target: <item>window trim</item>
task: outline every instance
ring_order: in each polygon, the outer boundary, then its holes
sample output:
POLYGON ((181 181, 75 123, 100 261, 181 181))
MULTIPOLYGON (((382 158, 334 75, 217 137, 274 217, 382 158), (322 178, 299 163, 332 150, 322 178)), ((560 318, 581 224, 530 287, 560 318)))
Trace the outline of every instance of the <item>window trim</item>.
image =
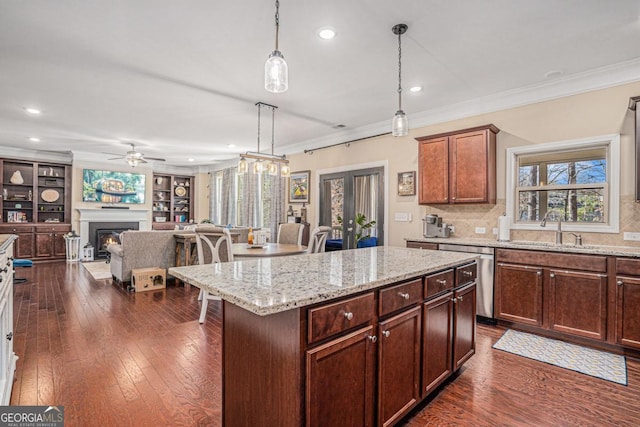
POLYGON ((525 154, 533 154, 554 151, 562 151, 572 149, 585 149, 605 146, 607 151, 607 175, 608 197, 606 218, 609 222, 600 224, 572 223, 562 223, 562 229, 566 231, 610 233, 619 233, 620 197, 620 134, 609 134, 588 138, 553 142, 522 147, 512 147, 506 149, 506 212, 510 224, 510 228, 516 230, 535 230, 540 231, 545 230, 537 224, 526 223, 516 223, 516 193, 518 172, 517 167, 517 156, 525 154))

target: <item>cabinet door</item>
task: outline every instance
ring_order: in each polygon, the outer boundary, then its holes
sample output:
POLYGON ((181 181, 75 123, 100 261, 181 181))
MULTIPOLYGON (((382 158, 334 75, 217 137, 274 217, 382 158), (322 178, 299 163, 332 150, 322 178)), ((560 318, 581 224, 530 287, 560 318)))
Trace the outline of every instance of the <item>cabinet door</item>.
POLYGON ((542 326, 543 291, 542 282, 543 276, 541 267, 526 266, 498 263, 496 270, 494 304, 494 311, 497 319, 538 326, 542 326))
POLYGON ((378 381, 379 385, 378 404, 378 426, 384 426, 391 425, 409 411, 420 398, 420 353, 421 331, 421 307, 417 306, 379 324, 379 360, 378 381))
POLYGON ((33 232, 27 233, 17 233, 18 239, 14 242, 16 258, 25 259, 29 259, 34 257, 34 242, 35 238, 33 232))
POLYGON ((53 251, 55 257, 66 257, 66 245, 64 237, 64 233, 58 233, 54 233, 52 237, 53 251))
POLYGON ((475 352, 476 320, 476 284, 472 283, 454 292, 454 312, 453 345, 453 370, 455 371, 459 369, 475 352))
POLYGON ((623 277, 619 276, 617 280, 616 307, 616 343, 636 348, 640 348, 640 310, 637 309, 640 307, 640 278, 623 277))
POLYGON ((35 257, 49 257, 53 256, 53 232, 47 232, 45 233, 35 233, 35 257))
POLYGON ((420 142, 419 149, 419 203, 428 204, 449 203, 449 158, 448 137, 443 137, 420 142))
POLYGON ((552 330, 595 339, 602 340, 606 339, 607 285, 607 278, 606 274, 587 273, 559 270, 550 270, 549 281, 550 296, 549 303, 549 325, 552 330))
POLYGON ((311 350, 307 351, 306 402, 306 426, 372 426, 374 417, 375 347, 376 337, 373 333, 373 326, 369 326, 350 334, 343 336, 311 350))
POLYGON ((450 136, 450 169, 451 203, 489 203, 489 176, 490 168, 495 168, 495 163, 490 161, 489 150, 488 131, 484 130, 450 136))
POLYGON ((452 374, 452 363, 453 310, 452 293, 448 292, 423 304, 423 348, 422 393, 423 397, 430 393, 452 374))

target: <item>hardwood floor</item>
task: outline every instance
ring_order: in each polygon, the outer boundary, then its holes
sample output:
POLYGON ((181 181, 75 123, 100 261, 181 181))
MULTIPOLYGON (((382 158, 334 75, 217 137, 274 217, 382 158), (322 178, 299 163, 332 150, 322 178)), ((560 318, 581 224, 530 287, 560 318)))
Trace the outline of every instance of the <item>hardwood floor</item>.
MULTIPOLYGON (((27 283, 15 285, 15 351, 19 357, 11 401, 12 405, 64 405, 67 426, 99 425, 104 426, 219 426, 221 422, 221 315, 219 303, 211 302, 206 322, 202 326, 197 321, 199 314, 198 289, 170 286, 164 291, 130 294, 108 280, 95 281, 79 264, 56 263, 37 264, 31 269, 21 269, 19 276, 29 278, 27 283)), ((638 425, 640 418, 640 361, 628 359, 628 386, 622 386, 492 349, 492 345, 503 334, 503 329, 479 325, 477 340, 477 354, 469 360, 455 380, 445 384, 427 404, 415 411, 403 424, 407 426, 627 426, 638 425)))

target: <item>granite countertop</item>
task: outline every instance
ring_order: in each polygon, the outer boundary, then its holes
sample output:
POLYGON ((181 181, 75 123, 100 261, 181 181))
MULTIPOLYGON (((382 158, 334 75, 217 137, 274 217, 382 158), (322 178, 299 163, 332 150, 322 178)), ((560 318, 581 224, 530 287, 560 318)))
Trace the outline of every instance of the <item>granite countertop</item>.
POLYGON ((0 253, 4 253, 16 238, 16 236, 15 235, 7 234, 0 234, 0 253))
POLYGON ((202 288, 221 298, 258 315, 267 315, 326 301, 430 273, 477 259, 476 255, 391 247, 374 247, 314 254, 309 254, 238 261, 229 263, 176 267, 169 268, 169 274, 195 286, 202 288))
POLYGON ((640 247, 622 246, 588 245, 577 246, 572 244, 557 244, 549 242, 521 241, 514 241, 502 242, 494 239, 478 238, 460 238, 456 237, 446 238, 428 238, 420 237, 418 238, 405 238, 406 241, 431 243, 476 246, 499 248, 535 250, 550 252, 556 252, 613 256, 640 257, 640 247))

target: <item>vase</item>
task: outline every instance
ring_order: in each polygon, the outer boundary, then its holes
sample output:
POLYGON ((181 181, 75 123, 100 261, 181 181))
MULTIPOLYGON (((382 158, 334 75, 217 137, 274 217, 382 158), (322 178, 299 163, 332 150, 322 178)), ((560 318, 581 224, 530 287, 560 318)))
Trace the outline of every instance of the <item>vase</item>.
POLYGON ((16 170, 12 175, 10 179, 10 182, 13 184, 23 184, 24 182, 24 180, 21 174, 20 170, 16 170))

